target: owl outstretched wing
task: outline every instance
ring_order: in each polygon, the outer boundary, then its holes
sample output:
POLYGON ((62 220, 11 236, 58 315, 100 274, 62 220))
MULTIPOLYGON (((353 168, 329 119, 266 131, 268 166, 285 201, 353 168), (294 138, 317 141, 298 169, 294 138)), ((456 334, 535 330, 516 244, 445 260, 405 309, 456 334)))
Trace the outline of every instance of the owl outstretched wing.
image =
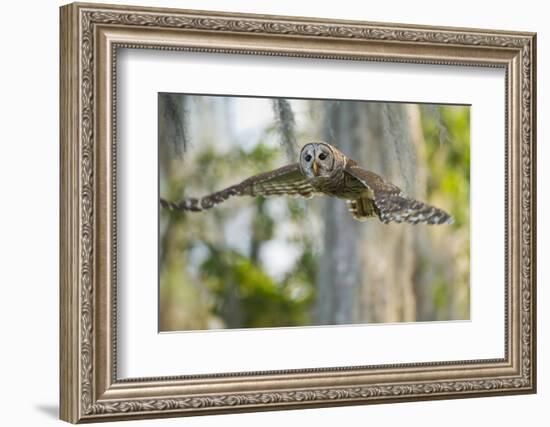
POLYGON ((365 193, 358 199, 350 202, 349 208, 355 218, 361 220, 376 215, 384 223, 397 222, 437 224, 453 223, 453 219, 448 213, 440 209, 409 197, 398 187, 376 174, 353 164, 346 167, 346 173, 362 183, 366 189, 365 193))
POLYGON ((222 190, 200 198, 186 198, 176 202, 169 202, 163 199, 160 200, 161 205, 165 208, 178 211, 200 211, 209 209, 223 202, 229 198, 235 196, 275 196, 282 195, 286 196, 310 198, 314 195, 315 191, 302 174, 298 162, 267 172, 252 176, 238 184, 226 188, 222 190))

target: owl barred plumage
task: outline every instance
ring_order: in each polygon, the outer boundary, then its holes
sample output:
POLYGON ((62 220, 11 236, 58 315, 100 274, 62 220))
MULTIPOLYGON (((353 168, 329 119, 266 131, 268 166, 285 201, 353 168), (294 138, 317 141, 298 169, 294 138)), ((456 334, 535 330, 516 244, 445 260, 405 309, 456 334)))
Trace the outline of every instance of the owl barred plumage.
POLYGON ((253 176, 237 184, 199 199, 195 198, 187 198, 175 203, 161 199, 161 205, 165 208, 177 211, 190 211, 197 212, 212 208, 218 204, 233 196, 278 196, 282 195, 308 198, 312 197, 314 193, 314 189, 302 175, 298 164, 292 164, 276 169, 272 171, 253 176))
POLYGON ((345 199, 348 203, 348 207, 354 218, 361 221, 376 216, 384 223, 397 222, 436 224, 449 224, 454 221, 449 214, 442 210, 409 197, 398 187, 374 173, 359 167, 355 161, 348 158, 332 145, 323 142, 307 143, 301 150, 299 162, 251 177, 240 183, 201 198, 187 198, 175 203, 161 199, 161 205, 169 210, 197 212, 212 208, 233 196, 286 196, 310 198, 314 195, 325 195, 345 199))

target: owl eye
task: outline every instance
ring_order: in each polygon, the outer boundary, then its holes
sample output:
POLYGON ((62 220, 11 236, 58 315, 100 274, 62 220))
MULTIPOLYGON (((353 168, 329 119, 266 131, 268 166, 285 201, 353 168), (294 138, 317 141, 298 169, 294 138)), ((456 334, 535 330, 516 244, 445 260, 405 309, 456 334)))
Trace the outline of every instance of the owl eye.
POLYGON ((306 161, 307 162, 311 161, 312 157, 310 154, 308 154, 304 157, 306 161))
POLYGON ((322 154, 319 154, 319 159, 321 160, 325 160, 327 156, 328 155, 324 153, 320 153, 322 154))

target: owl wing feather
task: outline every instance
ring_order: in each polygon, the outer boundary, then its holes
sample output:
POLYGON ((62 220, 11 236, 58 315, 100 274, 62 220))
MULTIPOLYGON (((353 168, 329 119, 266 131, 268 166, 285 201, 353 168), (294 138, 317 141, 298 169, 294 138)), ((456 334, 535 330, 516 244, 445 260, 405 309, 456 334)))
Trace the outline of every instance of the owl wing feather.
POLYGON ((249 177, 240 183, 229 187, 201 198, 186 198, 176 202, 169 202, 163 199, 160 200, 161 205, 165 208, 178 211, 200 211, 211 208, 234 196, 276 196, 280 195, 309 198, 313 196, 315 191, 302 174, 298 163, 294 163, 274 170, 249 177))
POLYGON ((354 178, 361 182, 367 188, 365 194, 358 199, 350 202, 350 209, 357 219, 365 218, 372 215, 368 208, 370 200, 374 212, 383 223, 398 222, 408 222, 414 224, 420 223, 435 224, 453 223, 453 219, 448 213, 440 209, 409 197, 398 187, 376 174, 353 164, 345 168, 346 172, 354 178))

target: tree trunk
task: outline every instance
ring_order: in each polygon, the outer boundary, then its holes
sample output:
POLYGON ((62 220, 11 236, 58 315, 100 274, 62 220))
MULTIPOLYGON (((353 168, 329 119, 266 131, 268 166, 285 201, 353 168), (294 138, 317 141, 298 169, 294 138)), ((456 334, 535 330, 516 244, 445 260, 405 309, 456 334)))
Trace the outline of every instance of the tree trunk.
MULTIPOLYGON (((357 255, 360 249, 360 241, 357 237, 360 232, 360 224, 347 211, 347 207, 343 200, 332 198, 325 198, 322 205, 324 221, 324 247, 320 262, 317 289, 317 316, 319 324, 345 324, 355 322, 359 315, 358 293, 361 275, 360 260, 357 255)), ((348 103, 328 102, 325 123, 330 124, 324 130, 325 140, 338 146, 343 152, 352 155, 357 152, 359 141, 355 132, 359 119, 360 112, 356 103, 348 103)))
MULTIPOLYGON (((355 221, 342 200, 327 198, 323 213, 325 222, 324 245, 317 288, 317 313, 320 324, 414 321, 416 317, 416 307, 414 289, 414 275, 416 263, 414 228, 407 224, 383 224, 374 218, 366 222, 355 221)), ((418 143, 413 140, 421 134, 418 116, 413 120, 417 107, 403 104, 386 104, 355 102, 337 103, 329 103, 326 123, 332 123, 332 127, 325 128, 325 139, 358 162, 360 166, 379 174, 400 187, 413 198, 424 190, 425 181, 416 181, 417 162, 416 149, 418 143)))

